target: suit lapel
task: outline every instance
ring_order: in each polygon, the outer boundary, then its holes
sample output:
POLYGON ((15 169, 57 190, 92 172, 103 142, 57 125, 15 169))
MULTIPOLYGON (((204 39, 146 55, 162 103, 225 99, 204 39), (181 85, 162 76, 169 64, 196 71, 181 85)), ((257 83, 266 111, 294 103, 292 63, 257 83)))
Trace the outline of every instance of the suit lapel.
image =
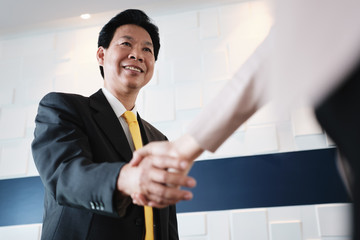
POLYGON ((137 120, 139 124, 141 135, 142 140, 143 144, 143 146, 147 144, 148 143, 149 143, 148 135, 149 137, 149 135, 145 129, 146 129, 146 128, 143 123, 142 119, 140 117, 138 113, 137 115, 137 120))
POLYGON ((162 135, 160 136, 153 131, 155 130, 152 130, 147 122, 141 119, 140 115, 138 114, 137 118, 140 128, 142 138, 143 142, 143 145, 145 145, 149 143, 149 142, 163 140, 161 137, 162 135))
POLYGON ((128 143, 126 136, 116 115, 101 90, 90 96, 89 101, 90 107, 95 110, 93 116, 99 127, 104 133, 108 138, 113 146, 116 150, 126 161, 130 161, 132 157, 132 152, 128 143))

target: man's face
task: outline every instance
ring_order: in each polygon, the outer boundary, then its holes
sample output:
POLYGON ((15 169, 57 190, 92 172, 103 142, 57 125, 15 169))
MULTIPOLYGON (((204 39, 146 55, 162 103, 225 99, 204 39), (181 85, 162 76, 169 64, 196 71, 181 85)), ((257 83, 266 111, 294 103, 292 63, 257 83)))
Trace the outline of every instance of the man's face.
POLYGON ((106 88, 116 96, 120 96, 126 94, 136 93, 149 82, 153 74, 155 61, 153 46, 151 38, 146 30, 136 25, 129 24, 118 27, 114 34, 113 38, 108 48, 99 47, 97 54, 99 65, 103 66, 104 72, 104 83, 106 88))

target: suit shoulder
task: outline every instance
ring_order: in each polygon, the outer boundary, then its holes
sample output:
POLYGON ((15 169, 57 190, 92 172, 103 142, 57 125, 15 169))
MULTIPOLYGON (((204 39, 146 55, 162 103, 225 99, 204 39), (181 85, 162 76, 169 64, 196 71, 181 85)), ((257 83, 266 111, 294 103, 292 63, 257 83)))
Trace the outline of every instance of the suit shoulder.
POLYGON ((47 94, 42 98, 41 102, 46 101, 51 101, 49 102, 58 101, 72 101, 76 100, 79 101, 88 99, 88 97, 85 97, 81 95, 77 94, 68 93, 56 92, 51 92, 47 94))
POLYGON ((41 99, 39 106, 46 106, 50 107, 61 108, 65 107, 70 109, 78 105, 83 105, 88 102, 88 97, 85 97, 77 94, 65 93, 55 92, 51 92, 47 94, 41 99))

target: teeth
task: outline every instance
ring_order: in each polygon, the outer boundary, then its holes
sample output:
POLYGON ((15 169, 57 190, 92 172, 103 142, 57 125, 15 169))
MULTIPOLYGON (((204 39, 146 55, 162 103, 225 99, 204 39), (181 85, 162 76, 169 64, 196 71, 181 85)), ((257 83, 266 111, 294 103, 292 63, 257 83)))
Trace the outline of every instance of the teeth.
POLYGON ((140 72, 142 71, 138 68, 137 68, 130 66, 125 66, 125 69, 133 70, 139 72, 140 72))

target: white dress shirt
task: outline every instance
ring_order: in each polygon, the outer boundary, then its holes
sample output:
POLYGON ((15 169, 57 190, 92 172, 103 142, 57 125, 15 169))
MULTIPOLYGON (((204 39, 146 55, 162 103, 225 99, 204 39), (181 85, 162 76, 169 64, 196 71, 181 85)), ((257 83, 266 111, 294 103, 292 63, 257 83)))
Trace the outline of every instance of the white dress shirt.
MULTIPOLYGON (((125 119, 121 116, 127 111, 126 109, 120 101, 114 96, 104 87, 103 86, 102 90, 107 100, 111 106, 113 110, 118 118, 121 125, 124 131, 130 146, 131 150, 134 151, 135 149, 131 134, 127 123, 125 119)), ((135 105, 133 109, 131 110, 137 117, 136 105, 135 105)))

